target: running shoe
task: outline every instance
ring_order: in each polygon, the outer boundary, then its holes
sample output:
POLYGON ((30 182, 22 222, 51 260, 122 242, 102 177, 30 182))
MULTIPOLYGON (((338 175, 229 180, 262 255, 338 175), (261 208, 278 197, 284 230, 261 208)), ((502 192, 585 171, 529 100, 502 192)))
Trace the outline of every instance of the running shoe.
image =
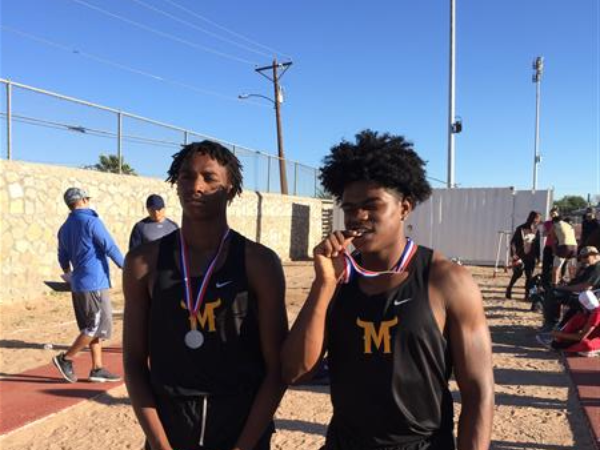
POLYGON ((120 381, 121 377, 117 375, 113 374, 104 368, 97 368, 99 369, 94 369, 90 371, 89 380, 92 382, 113 382, 120 381))
POLYGON ((546 333, 541 333, 536 335, 536 339, 538 343, 549 349, 553 349, 552 346, 553 339, 552 336, 546 333))
POLYGON ((554 323, 546 323, 539 329, 539 333, 542 334, 546 334, 556 329, 556 324, 554 323))
POLYGON ((581 352, 577 352, 577 355, 585 357, 595 357, 600 356, 600 350, 591 350, 593 351, 581 352))
POLYGON ((53 357, 52 361, 62 376, 65 380, 71 383, 75 383, 77 381, 77 377, 74 372, 73 365, 72 361, 65 359, 65 353, 61 353, 53 357))

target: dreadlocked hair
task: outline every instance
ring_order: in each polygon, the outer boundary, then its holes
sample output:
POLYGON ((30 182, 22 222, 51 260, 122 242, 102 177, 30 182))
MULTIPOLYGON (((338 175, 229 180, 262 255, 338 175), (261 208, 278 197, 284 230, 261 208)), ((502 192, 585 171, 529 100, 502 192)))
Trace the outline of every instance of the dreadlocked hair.
POLYGON ((168 172, 168 176, 166 181, 171 183, 172 185, 176 183, 182 165, 196 153, 208 156, 215 160, 221 165, 226 168, 232 187, 231 198, 242 193, 242 185, 243 181, 242 170, 242 165, 237 157, 228 149, 219 143, 209 140, 205 140, 200 142, 194 142, 186 145, 178 152, 172 156, 173 160, 168 172))
POLYGON ((388 133, 380 134, 367 128, 356 135, 356 142, 352 143, 344 140, 338 145, 331 148, 330 153, 324 159, 320 174, 320 179, 324 188, 329 192, 339 201, 347 185, 359 181, 372 182, 382 187, 394 190, 412 203, 413 207, 429 198, 431 194, 431 186, 427 180, 424 167, 425 163, 413 149, 413 144, 401 136, 395 136, 388 133))

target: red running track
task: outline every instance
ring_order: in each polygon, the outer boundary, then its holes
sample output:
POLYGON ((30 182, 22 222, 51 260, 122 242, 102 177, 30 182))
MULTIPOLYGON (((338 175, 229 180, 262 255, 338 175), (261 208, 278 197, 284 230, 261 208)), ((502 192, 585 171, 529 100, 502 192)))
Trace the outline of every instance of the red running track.
POLYGON ((600 450, 600 357, 594 357, 590 358, 574 356, 565 358, 566 364, 576 388, 580 403, 587 417, 589 426, 595 443, 598 450, 600 450))
MULTIPOLYGON (((91 367, 91 360, 89 352, 82 352, 74 360, 74 368, 79 381, 75 383, 66 382, 52 363, 15 375, 5 375, 0 380, 0 436, 74 405, 84 400, 92 399, 111 389, 123 384, 123 382, 97 383, 88 382, 87 378, 91 367)), ((123 376, 122 361, 122 349, 118 347, 105 347, 103 351, 103 364, 109 371, 123 376)))

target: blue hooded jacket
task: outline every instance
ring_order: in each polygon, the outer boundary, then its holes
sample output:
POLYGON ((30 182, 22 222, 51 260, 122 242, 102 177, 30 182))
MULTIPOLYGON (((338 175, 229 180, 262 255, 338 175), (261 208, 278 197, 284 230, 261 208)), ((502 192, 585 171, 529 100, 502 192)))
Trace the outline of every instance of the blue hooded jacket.
POLYGON ((71 265, 72 269, 71 280, 71 291, 76 292, 84 292, 108 289, 110 285, 109 267, 107 257, 111 258, 118 267, 122 268, 124 263, 123 257, 119 249, 95 211, 86 208, 73 210, 58 232, 58 260, 62 269, 67 270, 71 265))

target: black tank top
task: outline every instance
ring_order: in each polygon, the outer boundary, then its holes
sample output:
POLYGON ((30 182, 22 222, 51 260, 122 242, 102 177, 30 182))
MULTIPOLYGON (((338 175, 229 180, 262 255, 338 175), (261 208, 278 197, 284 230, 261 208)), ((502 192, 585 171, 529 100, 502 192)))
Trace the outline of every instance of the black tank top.
POLYGON ((429 303, 428 280, 433 251, 423 247, 419 247, 408 268, 408 277, 401 285, 386 293, 368 296, 359 289, 358 276, 342 287, 329 309, 327 335, 331 383, 331 393, 334 412, 328 432, 328 449, 419 448, 454 450, 452 397, 448 387, 448 381, 452 371, 452 363, 448 345, 437 324, 429 303))
MULTIPOLYGON (((149 348, 151 381, 155 390, 181 396, 202 394, 214 396, 256 392, 265 375, 265 364, 261 349, 258 323, 257 302, 254 294, 249 288, 245 265, 245 254, 246 238, 232 230, 226 260, 222 267, 213 273, 204 301, 199 311, 202 318, 198 321, 198 329, 204 336, 204 343, 199 349, 189 349, 184 342, 184 336, 190 329, 187 311, 184 307, 185 301, 182 277, 179 267, 179 230, 160 239, 156 276, 151 303, 149 335, 149 348)), ((192 291, 195 299, 202 277, 194 277, 192 281, 192 291)))

